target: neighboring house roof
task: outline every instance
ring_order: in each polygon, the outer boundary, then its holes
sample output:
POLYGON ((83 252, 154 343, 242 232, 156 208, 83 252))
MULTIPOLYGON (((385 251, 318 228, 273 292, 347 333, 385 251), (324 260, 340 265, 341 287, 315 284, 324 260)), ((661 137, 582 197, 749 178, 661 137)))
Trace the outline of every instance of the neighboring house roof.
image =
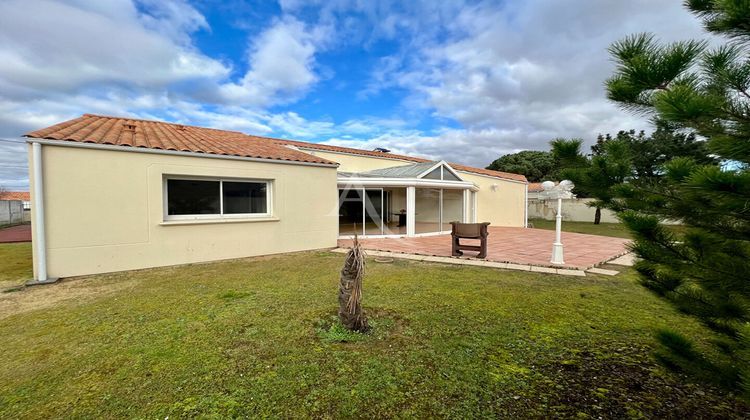
MULTIPOLYGON (((382 152, 290 140, 248 135, 238 132, 199 127, 163 122, 119 117, 85 114, 78 118, 28 133, 25 137, 98 144, 234 156, 336 165, 335 162, 306 153, 302 150, 315 150, 391 159, 417 163, 432 162, 428 159, 382 152)), ((526 176, 450 163, 455 170, 522 182, 526 182, 526 176)))
POLYGON ((528 186, 528 192, 539 192, 543 191, 542 184, 543 183, 529 183, 528 186))
POLYGON ((28 133, 25 137, 120 146, 221 155, 277 160, 337 165, 334 162, 278 144, 236 132, 154 121, 85 114, 78 118, 28 133))
POLYGON ((21 201, 30 201, 30 193, 23 191, 9 191, 1 192, 0 190, 0 200, 21 201))

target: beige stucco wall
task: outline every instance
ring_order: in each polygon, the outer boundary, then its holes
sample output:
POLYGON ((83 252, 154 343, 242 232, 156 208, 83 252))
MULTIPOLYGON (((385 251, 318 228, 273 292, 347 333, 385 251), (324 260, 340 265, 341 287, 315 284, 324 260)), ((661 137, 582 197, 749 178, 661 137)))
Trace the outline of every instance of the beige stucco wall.
POLYGON ((464 172, 459 172, 460 176, 466 181, 472 182, 479 187, 477 194, 477 222, 489 222, 494 226, 502 226, 521 227, 525 226, 526 196, 526 183, 518 182, 464 172), (496 186, 494 190, 492 185, 496 186))
POLYGON ((303 151, 325 159, 339 163, 338 171, 347 172, 361 172, 397 166, 408 165, 414 162, 391 159, 362 156, 340 153, 326 152, 322 151, 305 149, 303 151))
MULTIPOLYGON (((461 171, 457 171, 462 178, 466 181, 472 182, 480 188, 477 194, 477 222, 489 222, 495 226, 503 226, 524 227, 526 222, 526 183, 508 180, 461 171), (495 190, 491 189, 493 185, 497 186, 495 190)), ((339 171, 348 172, 358 172, 410 164, 411 162, 365 156, 359 156, 340 153, 314 151, 314 155, 340 163, 339 171)))
MULTIPOLYGON (((43 150, 44 190, 48 272, 50 277, 60 277, 253 256, 336 246, 338 230, 336 168, 103 150, 98 150, 44 145, 43 150), (163 178, 164 174, 271 180, 273 217, 262 221, 244 221, 174 224, 164 223, 163 178)), ((38 207, 32 203, 32 211, 38 207)))

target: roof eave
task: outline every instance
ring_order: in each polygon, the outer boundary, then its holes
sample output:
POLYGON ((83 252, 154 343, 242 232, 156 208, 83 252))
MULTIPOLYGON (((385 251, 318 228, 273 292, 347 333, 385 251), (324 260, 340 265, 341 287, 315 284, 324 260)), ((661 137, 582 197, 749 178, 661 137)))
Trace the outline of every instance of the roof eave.
POLYGON ((172 150, 105 144, 80 142, 69 140, 45 139, 24 135, 25 139, 27 143, 39 143, 45 145, 68 147, 125 152, 146 153, 155 154, 217 159, 249 161, 268 163, 289 164, 294 165, 323 167, 338 168, 339 164, 335 162, 326 163, 322 162, 315 162, 267 158, 229 155, 172 150))

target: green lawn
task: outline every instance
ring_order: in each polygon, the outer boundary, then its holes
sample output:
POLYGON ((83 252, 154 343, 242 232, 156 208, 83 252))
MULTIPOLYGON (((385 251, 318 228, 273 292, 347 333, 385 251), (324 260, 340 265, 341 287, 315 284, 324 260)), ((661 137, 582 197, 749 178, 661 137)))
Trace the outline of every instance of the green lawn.
POLYGON ((18 243, 0 244, 0 289, 10 286, 16 285, 32 278, 32 267, 31 260, 32 251, 30 242, 18 243))
POLYGON ((13 303, 0 320, 0 418, 138 417, 145 418, 212 417, 524 417, 741 417, 750 413, 748 407, 706 385, 694 384, 661 368, 650 359, 654 328, 679 325, 684 333, 707 341, 711 337, 707 330, 668 307, 636 284, 631 271, 612 277, 573 277, 403 261, 386 264, 369 261, 363 299, 374 326, 373 333, 342 343, 334 340, 343 334, 330 326, 336 311, 337 278, 343 256, 325 251, 95 276, 0 295, 0 307, 13 303), (67 298, 50 302, 51 296, 67 298))
MULTIPOLYGON (((601 223, 597 226, 592 222, 575 222, 563 220, 562 227, 562 231, 571 232, 625 238, 631 238, 631 234, 623 224, 615 223, 601 223)), ((532 219, 528 222, 535 228, 553 230, 555 229, 555 220, 532 219)))

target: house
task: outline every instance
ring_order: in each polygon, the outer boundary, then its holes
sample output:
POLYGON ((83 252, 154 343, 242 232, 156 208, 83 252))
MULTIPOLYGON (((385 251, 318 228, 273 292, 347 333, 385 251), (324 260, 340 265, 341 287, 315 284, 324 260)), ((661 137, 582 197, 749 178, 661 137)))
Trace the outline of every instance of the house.
POLYGON ((30 193, 27 191, 0 191, 0 201, 21 201, 22 203, 23 210, 28 211, 31 207, 30 193))
POLYGON ((529 183, 528 186, 528 195, 527 197, 529 201, 536 200, 540 199, 540 194, 543 190, 541 181, 536 183, 529 183))
POLYGON ((411 236, 440 234, 450 230, 449 221, 487 221, 500 226, 526 226, 526 180, 524 176, 395 154, 248 135, 236 132, 161 122, 85 114, 78 118, 26 134, 30 157, 35 279, 52 278, 334 247, 338 238, 355 234, 371 236, 411 236))

